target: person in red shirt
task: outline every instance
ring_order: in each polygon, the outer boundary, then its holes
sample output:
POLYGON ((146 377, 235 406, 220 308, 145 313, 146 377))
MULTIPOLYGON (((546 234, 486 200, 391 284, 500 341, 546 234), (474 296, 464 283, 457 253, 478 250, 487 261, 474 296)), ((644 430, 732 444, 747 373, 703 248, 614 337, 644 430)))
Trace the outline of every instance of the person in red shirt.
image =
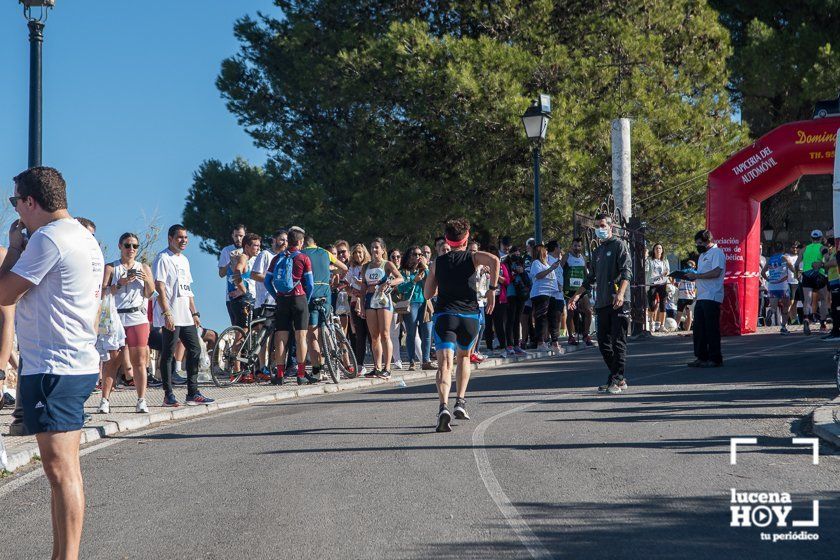
POLYGON ((308 256, 300 251, 304 237, 303 232, 293 228, 288 234, 288 246, 286 251, 275 256, 269 266, 264 282, 266 288, 276 301, 275 317, 274 360, 277 367, 271 384, 281 385, 284 378, 289 331, 294 329, 297 352, 297 381, 299 385, 306 383, 318 383, 319 379, 306 372, 307 336, 309 317, 308 302, 314 286, 311 261, 308 256), (292 259, 292 281, 293 285, 288 292, 279 292, 275 286, 274 279, 280 259, 292 259))

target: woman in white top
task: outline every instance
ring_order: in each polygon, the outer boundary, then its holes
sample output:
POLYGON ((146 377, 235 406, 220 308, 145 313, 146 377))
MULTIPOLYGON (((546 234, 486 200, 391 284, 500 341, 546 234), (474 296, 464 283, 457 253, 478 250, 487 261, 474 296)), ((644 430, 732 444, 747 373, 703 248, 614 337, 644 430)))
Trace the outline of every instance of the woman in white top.
POLYGON ((374 370, 365 376, 372 377, 390 378, 390 366, 393 350, 390 335, 390 328, 393 318, 393 303, 389 292, 403 281, 403 277, 394 263, 386 259, 387 249, 382 238, 375 238, 370 245, 371 260, 362 267, 362 280, 365 287, 365 315, 371 340, 371 349, 374 361, 374 370))
POLYGON ((99 409, 100 413, 110 413, 109 397, 115 382, 118 368, 124 361, 123 354, 127 348, 134 375, 134 383, 138 398, 135 411, 139 413, 149 413, 145 398, 147 379, 146 370, 149 358, 148 340, 150 328, 148 320, 148 300, 155 291, 150 267, 136 261, 139 245, 138 235, 131 233, 125 233, 119 238, 120 260, 105 265, 103 284, 103 296, 110 293, 114 298, 118 316, 126 332, 125 346, 116 351, 109 351, 110 359, 104 364, 103 375, 102 400, 99 409))
POLYGON ((545 245, 539 244, 534 248, 534 259, 531 265, 530 272, 532 283, 530 295, 536 327, 537 339, 539 343, 537 350, 542 351, 559 351, 559 331, 557 303, 563 298, 559 291, 557 276, 554 272, 563 264, 560 259, 555 260, 552 264, 548 264, 548 253, 545 245), (552 345, 548 346, 547 341, 549 337, 552 345))
POLYGON ((668 297, 666 287, 669 281, 669 277, 670 271, 668 262, 664 257, 664 250, 661 244, 657 243, 652 247, 651 256, 646 262, 646 276, 649 280, 650 285, 648 291, 649 308, 650 317, 653 323, 652 330, 659 331, 664 323, 666 315, 666 305, 668 297))

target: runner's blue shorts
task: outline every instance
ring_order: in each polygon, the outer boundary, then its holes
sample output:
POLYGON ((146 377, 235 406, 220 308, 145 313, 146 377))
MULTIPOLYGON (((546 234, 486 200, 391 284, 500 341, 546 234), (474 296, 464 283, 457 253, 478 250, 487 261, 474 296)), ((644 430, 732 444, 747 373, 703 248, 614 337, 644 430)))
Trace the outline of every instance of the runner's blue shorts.
POLYGON ((435 343, 435 347, 438 351, 443 350, 450 350, 455 351, 456 347, 460 350, 465 351, 472 348, 478 338, 482 318, 480 313, 468 313, 440 312, 433 315, 433 328, 435 343))
POLYGON ((98 379, 98 373, 79 375, 33 374, 20 376, 19 380, 20 386, 19 391, 23 414, 23 422, 29 432, 35 434, 44 432, 80 430, 84 424, 84 403, 96 386, 98 379))

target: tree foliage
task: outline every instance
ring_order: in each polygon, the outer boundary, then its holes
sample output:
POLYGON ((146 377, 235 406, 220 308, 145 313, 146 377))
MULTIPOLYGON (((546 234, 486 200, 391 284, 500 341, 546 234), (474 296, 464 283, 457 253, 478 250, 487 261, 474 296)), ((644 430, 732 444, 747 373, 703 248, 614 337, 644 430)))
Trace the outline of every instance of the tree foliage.
POLYGON ((679 243, 701 224, 704 182, 698 178, 741 144, 741 130, 731 120, 725 60, 731 53, 728 33, 704 0, 501 0, 495 1, 367 0, 277 0, 281 13, 241 19, 234 25, 241 51, 224 62, 217 83, 231 110, 259 146, 272 155, 264 170, 239 160, 228 165, 209 160, 197 171, 184 214, 187 226, 209 240, 205 247, 211 251, 226 243, 230 224, 240 220, 263 232, 296 220, 323 240, 339 236, 365 241, 378 234, 393 242, 426 241, 439 232, 442 219, 465 214, 482 236, 527 235, 533 227, 530 149, 519 118, 538 92, 552 95, 552 118, 543 150, 542 181, 545 235, 569 239, 573 210, 591 212, 611 190, 610 120, 623 115, 633 120, 633 181, 637 215, 650 218, 654 233, 679 243))
POLYGON ((801 0, 797 2, 786 0, 764 0, 757 2, 746 0, 711 0, 712 5, 721 12, 721 21, 730 29, 735 51, 730 61, 733 99, 741 108, 744 121, 749 125, 752 135, 757 137, 786 122, 810 118, 815 101, 836 97, 840 88, 840 0, 801 0))

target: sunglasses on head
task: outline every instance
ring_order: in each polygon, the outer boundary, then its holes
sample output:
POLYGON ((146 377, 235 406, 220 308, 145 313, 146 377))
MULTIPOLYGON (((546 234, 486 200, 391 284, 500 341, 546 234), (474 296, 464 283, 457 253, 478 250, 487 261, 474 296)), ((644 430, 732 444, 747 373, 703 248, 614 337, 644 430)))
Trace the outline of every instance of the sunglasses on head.
POLYGON ((139 244, 125 243, 124 242, 123 247, 126 249, 133 249, 137 250, 139 248, 139 244))

